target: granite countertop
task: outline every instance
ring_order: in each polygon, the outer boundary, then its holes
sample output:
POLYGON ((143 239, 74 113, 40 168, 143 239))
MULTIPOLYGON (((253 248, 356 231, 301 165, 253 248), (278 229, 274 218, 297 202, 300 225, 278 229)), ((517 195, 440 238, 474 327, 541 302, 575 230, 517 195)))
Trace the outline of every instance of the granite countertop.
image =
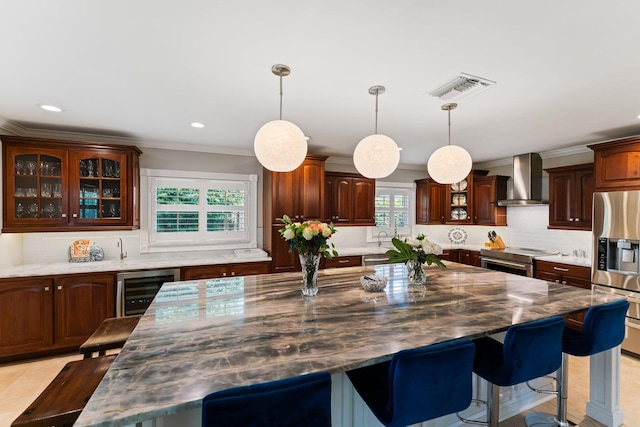
POLYGON ((215 391, 321 371, 336 373, 388 360, 398 351, 464 337, 474 338, 505 330, 511 325, 559 315, 569 315, 615 299, 614 295, 448 262, 448 269, 426 268, 428 281, 425 286, 408 286, 404 264, 395 264, 323 270, 319 272, 319 293, 317 297, 301 297, 299 272, 169 283, 165 284, 143 317, 91 398, 75 425, 100 427, 127 425, 199 407, 204 396, 215 391), (363 291, 358 280, 364 273, 388 276, 389 282, 384 292, 372 293, 363 291))

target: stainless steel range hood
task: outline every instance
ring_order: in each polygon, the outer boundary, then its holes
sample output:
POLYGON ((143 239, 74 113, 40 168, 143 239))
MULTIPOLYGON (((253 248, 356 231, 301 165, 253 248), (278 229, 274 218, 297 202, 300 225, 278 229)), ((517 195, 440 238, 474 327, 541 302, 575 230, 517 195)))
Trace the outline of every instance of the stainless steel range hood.
POLYGON ((548 201, 542 199, 542 159, 538 153, 529 153, 515 156, 513 157, 513 198, 505 200, 498 201, 498 206, 524 206, 548 204, 548 201))

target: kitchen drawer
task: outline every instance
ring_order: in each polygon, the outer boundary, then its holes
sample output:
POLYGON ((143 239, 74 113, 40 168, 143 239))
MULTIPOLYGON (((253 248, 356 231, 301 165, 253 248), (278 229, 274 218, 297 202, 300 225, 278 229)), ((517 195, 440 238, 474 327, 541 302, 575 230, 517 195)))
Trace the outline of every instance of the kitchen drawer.
POLYGON ((545 261, 540 261, 536 260, 535 265, 536 272, 544 272, 558 274, 562 276, 570 276, 573 278, 590 281, 591 275, 591 271, 590 267, 586 267, 545 261))
POLYGON ((327 258, 324 259, 324 268, 338 268, 345 267, 358 266, 362 265, 362 256, 340 256, 329 259, 327 258))

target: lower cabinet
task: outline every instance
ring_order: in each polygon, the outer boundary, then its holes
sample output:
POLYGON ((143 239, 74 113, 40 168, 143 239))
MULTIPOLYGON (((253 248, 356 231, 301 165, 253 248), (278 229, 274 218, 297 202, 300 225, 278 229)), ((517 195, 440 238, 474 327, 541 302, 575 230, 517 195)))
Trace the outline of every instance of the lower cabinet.
MULTIPOLYGON (((590 267, 586 267, 545 261, 541 261, 535 260, 534 277, 540 279, 582 288, 591 290, 591 271, 590 267)), ((567 324, 572 327, 581 328, 585 313, 581 313, 571 316, 566 319, 567 324)))
POLYGON ((443 260, 447 260, 464 264, 469 265, 480 267, 481 266, 480 253, 479 251, 464 249, 446 249, 448 250, 443 250, 443 254, 439 256, 443 260))
POLYGON ((320 268, 338 268, 347 267, 358 266, 362 265, 362 256, 339 256, 328 259, 323 257, 321 260, 320 268))
POLYGON ((0 353, 0 357, 10 357, 57 350, 77 348, 91 335, 104 319, 115 316, 115 273, 107 274, 78 274, 62 276, 20 278, 0 280, 0 353))
POLYGON ((224 264, 197 266, 189 266, 181 268, 181 280, 192 280, 229 277, 239 276, 243 276, 270 273, 271 262, 245 262, 247 263, 224 264))

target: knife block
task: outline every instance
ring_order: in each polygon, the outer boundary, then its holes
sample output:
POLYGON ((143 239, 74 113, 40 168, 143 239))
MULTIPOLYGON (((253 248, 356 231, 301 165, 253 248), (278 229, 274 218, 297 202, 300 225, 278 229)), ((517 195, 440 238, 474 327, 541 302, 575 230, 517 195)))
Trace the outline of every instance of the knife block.
POLYGON ((506 246, 504 242, 500 236, 496 236, 495 240, 493 242, 489 242, 489 247, 493 249, 502 249, 506 248, 506 246))

